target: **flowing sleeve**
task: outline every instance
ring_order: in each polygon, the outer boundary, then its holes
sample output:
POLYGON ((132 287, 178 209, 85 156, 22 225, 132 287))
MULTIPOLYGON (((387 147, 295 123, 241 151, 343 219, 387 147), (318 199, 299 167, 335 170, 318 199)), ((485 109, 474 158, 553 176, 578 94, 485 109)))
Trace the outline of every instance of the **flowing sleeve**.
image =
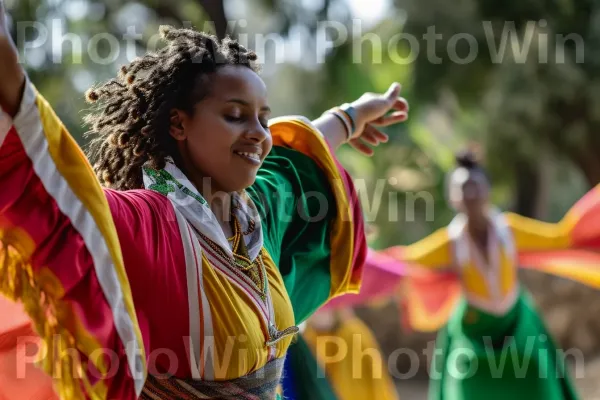
POLYGON ((272 152, 266 159, 254 185, 249 189, 249 193, 259 208, 264 226, 265 245, 278 264, 293 305, 297 322, 302 322, 329 299, 347 293, 355 293, 359 290, 362 267, 367 251, 362 215, 353 184, 347 172, 343 169, 319 131, 307 119, 299 118, 279 118, 272 121, 270 127, 274 145, 272 152))
POLYGON ((432 234, 417 242, 407 246, 393 246, 382 252, 404 263, 425 269, 438 270, 442 270, 449 269, 452 264, 452 251, 448 228, 441 228, 432 234))
POLYGON ((381 301, 389 300, 395 297, 404 277, 407 272, 405 264, 385 254, 369 249, 365 262, 360 292, 357 294, 347 294, 333 299, 323 306, 324 310, 359 306, 363 305, 376 304, 381 301))
POLYGON ((600 184, 591 190, 578 201, 574 205, 559 223, 554 224, 537 221, 513 214, 508 214, 506 219, 514 237, 518 253, 518 260, 521 267, 540 271, 573 280, 595 288, 600 288, 600 184))
POLYGON ((123 262, 118 238, 105 195, 84 155, 46 102, 28 81, 18 113, 13 120, 5 114, 0 115, 0 179, 3 189, 0 194, 0 291, 7 297, 21 302, 37 333, 45 343, 48 351, 41 354, 43 370, 57 379, 57 393, 64 399, 135 399, 141 391, 146 376, 146 361, 143 343, 123 262))
POLYGON ((52 379, 31 363, 32 355, 37 353, 39 349, 39 338, 32 329, 31 323, 21 304, 13 302, 0 295, 0 346, 0 399, 5 400, 32 399, 59 400, 53 390, 52 379))
POLYGON ((570 247, 570 241, 569 230, 570 224, 562 223, 548 223, 525 217, 512 213, 505 214, 508 227, 512 232, 516 248, 523 251, 536 250, 563 249, 570 247))
POLYGON ((461 293, 460 283, 453 267, 453 250, 449 234, 449 228, 442 228, 425 238, 413 244, 406 246, 395 246, 381 251, 385 255, 393 258, 401 265, 406 265, 406 276, 400 281, 398 301, 402 312, 402 319, 405 329, 426 332, 436 331, 447 322, 461 293))

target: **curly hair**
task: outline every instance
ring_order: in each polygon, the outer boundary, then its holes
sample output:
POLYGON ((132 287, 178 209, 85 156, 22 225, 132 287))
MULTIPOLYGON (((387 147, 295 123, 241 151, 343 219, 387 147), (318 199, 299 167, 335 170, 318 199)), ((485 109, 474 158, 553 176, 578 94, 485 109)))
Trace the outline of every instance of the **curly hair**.
POLYGON ((473 151, 469 150, 464 150, 455 154, 455 162, 458 167, 462 167, 471 170, 475 169, 480 168, 480 166, 476 155, 473 151))
POLYGON ((465 168, 470 171, 474 171, 479 172, 484 176, 486 180, 490 181, 490 177, 484 167, 480 164, 476 150, 476 147, 472 147, 472 148, 461 151, 455 154, 455 158, 456 168, 465 168))
POLYGON ((175 141, 169 133, 171 122, 171 111, 176 108, 192 114, 195 104, 208 94, 210 82, 206 77, 225 65, 243 65, 258 73, 255 53, 246 49, 234 40, 227 38, 220 41, 214 36, 188 29, 176 29, 162 25, 159 32, 168 45, 155 53, 150 53, 122 67, 117 77, 87 91, 86 100, 90 103, 98 103, 97 107, 83 119, 91 128, 87 135, 92 137, 88 154, 94 164, 94 171, 103 186, 119 190, 143 188, 142 168, 148 161, 151 168, 164 169, 167 156, 172 158, 178 163, 178 153, 175 141))

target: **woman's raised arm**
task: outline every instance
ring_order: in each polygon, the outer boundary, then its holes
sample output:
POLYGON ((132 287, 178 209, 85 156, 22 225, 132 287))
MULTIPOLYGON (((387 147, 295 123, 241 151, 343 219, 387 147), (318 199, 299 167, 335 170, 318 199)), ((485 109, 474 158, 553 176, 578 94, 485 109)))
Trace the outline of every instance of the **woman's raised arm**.
POLYGON ((8 31, 7 16, 3 0, 0 0, 0 96, 0 106, 9 116, 13 117, 17 113, 21 98, 25 82, 25 74, 22 67, 18 61, 18 55, 16 49, 8 31))

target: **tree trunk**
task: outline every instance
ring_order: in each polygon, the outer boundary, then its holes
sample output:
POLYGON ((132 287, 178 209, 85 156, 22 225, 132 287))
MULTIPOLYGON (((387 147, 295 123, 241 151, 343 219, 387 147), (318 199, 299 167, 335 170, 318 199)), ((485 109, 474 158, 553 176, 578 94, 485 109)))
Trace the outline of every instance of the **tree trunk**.
POLYGON ((528 217, 535 218, 537 215, 538 198, 541 178, 538 164, 534 161, 521 159, 515 164, 516 178, 516 200, 514 206, 514 211, 519 214, 528 217))
POLYGON ((580 168, 590 186, 592 187, 600 183, 600 153, 592 154, 591 155, 589 151, 585 154, 581 154, 577 157, 573 157, 573 162, 580 168))
MULTIPOLYGON (((198 0, 199 3, 203 8, 208 15, 211 22, 214 23, 216 34, 220 39, 224 38, 228 32, 227 31, 227 19, 224 8, 224 4, 223 0, 198 0)), ((230 34, 234 34, 231 31, 230 34)))
POLYGON ((538 160, 539 183, 535 208, 534 218, 541 220, 547 220, 549 211, 550 190, 553 177, 555 171, 554 166, 553 158, 547 148, 543 148, 541 151, 541 155, 538 160))

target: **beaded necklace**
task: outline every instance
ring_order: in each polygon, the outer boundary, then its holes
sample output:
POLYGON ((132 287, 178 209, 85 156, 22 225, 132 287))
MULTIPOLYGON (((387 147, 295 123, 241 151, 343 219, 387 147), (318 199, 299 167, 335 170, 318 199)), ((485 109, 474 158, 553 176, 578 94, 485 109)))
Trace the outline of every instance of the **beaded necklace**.
POLYGON ((262 249, 254 260, 250 260, 245 242, 243 236, 251 233, 254 228, 253 220, 248 231, 242 233, 241 225, 236 216, 232 214, 234 229, 234 233, 232 237, 228 238, 228 242, 232 242, 232 253, 233 257, 231 257, 217 244, 197 230, 196 232, 203 240, 222 260, 227 262, 233 273, 237 275, 243 274, 249 278, 254 284, 253 288, 263 301, 267 301, 267 288, 268 282, 263 257, 262 249))

